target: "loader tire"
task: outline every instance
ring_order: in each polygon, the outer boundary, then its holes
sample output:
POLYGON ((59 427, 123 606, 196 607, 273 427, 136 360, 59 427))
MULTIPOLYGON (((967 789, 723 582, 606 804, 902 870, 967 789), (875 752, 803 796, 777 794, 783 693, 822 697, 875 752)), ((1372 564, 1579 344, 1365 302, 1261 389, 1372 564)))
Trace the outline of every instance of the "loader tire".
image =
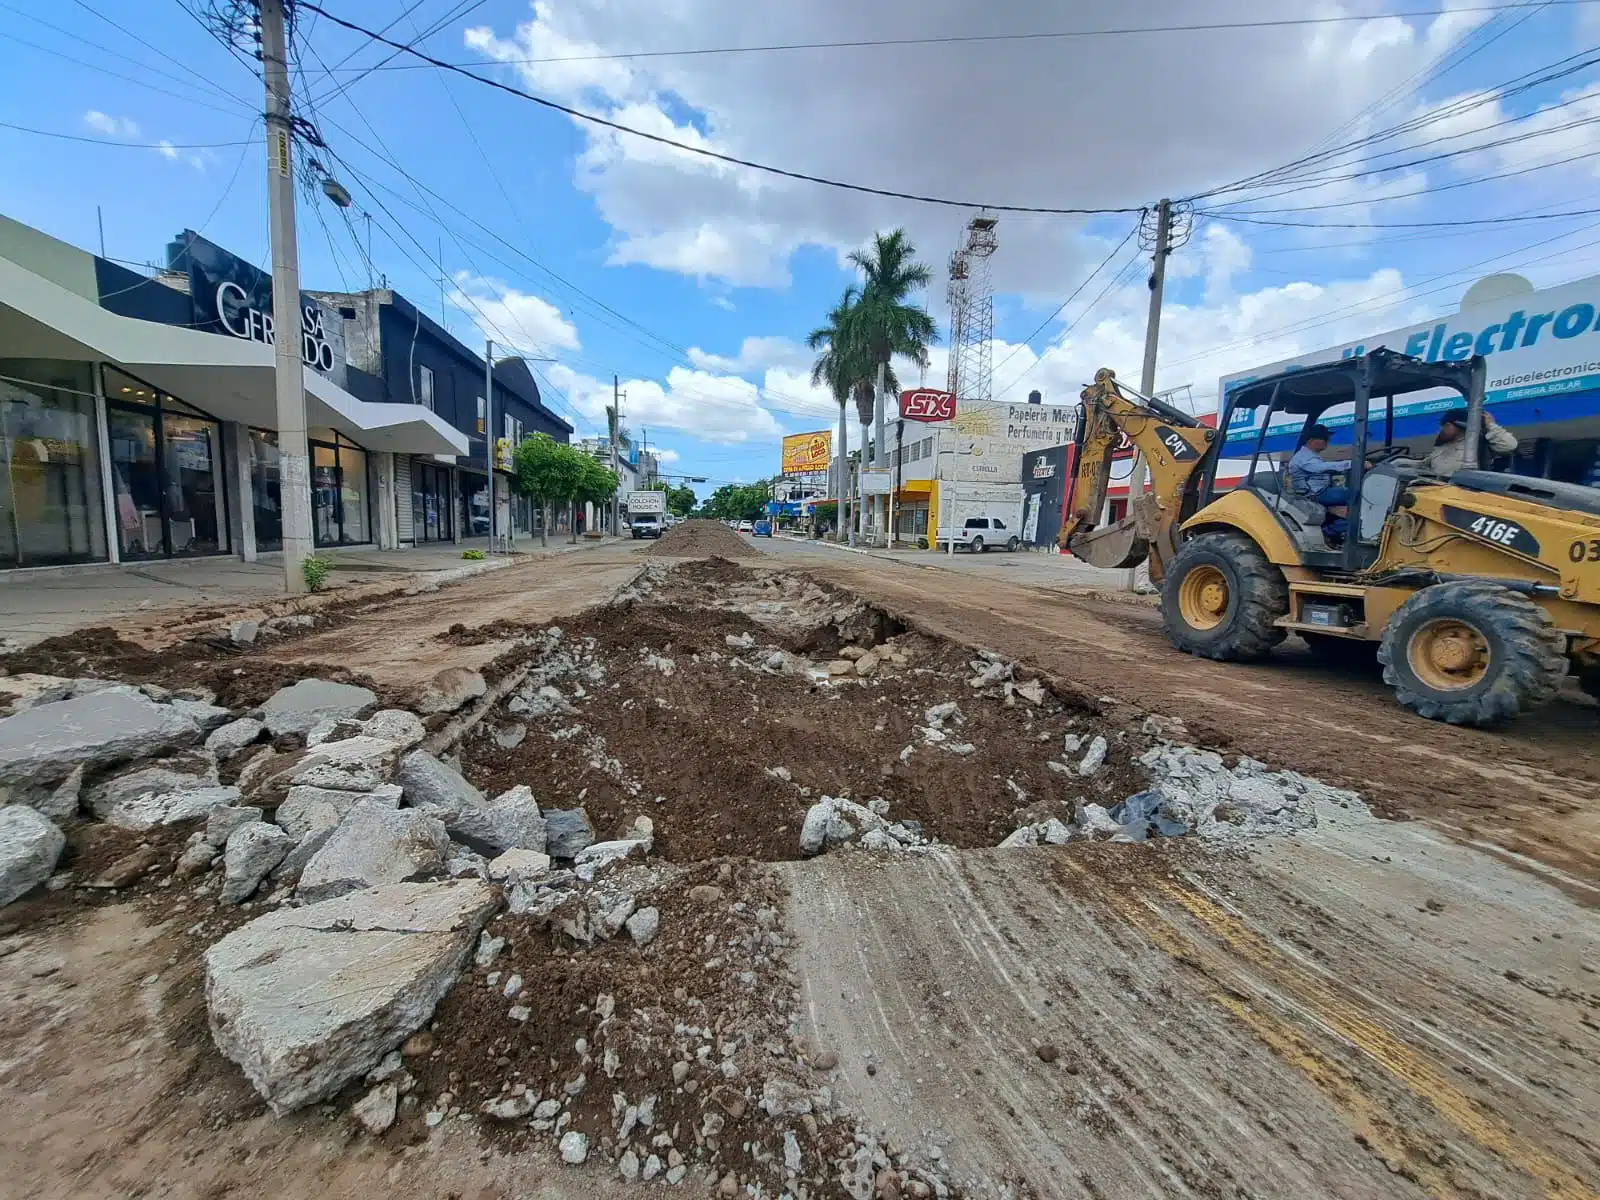
POLYGON ((1543 706, 1555 697, 1568 671, 1565 636, 1556 629, 1549 613, 1527 597, 1488 580, 1464 580, 1422 588, 1396 611, 1384 632, 1378 655, 1385 682, 1394 688, 1397 701, 1422 716, 1458 725, 1487 726, 1510 720, 1519 713, 1543 706))
POLYGON ((1286 630, 1274 624, 1289 608, 1288 584, 1283 574, 1246 535, 1232 532, 1211 532, 1194 537, 1179 550, 1163 581, 1162 600, 1164 632, 1173 646, 1192 654, 1221 661, 1247 661, 1262 658, 1288 635, 1286 630))

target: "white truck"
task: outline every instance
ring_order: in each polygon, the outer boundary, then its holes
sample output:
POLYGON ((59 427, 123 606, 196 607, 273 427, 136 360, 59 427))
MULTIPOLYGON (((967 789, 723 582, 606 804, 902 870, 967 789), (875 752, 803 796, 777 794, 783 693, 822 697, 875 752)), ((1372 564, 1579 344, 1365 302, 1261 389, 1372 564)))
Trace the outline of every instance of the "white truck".
POLYGON ((666 497, 664 492, 653 490, 640 490, 627 493, 625 501, 631 535, 634 539, 647 538, 660 538, 666 527, 666 497))

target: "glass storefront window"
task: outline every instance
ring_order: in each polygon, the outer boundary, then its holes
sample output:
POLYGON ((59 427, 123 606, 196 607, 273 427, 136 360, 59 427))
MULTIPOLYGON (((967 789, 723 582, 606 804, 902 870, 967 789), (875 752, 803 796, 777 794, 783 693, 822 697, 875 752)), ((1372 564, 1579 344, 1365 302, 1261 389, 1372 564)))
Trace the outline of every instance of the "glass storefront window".
POLYGON ((344 545, 365 543, 371 540, 368 502, 367 452, 343 440, 334 444, 315 442, 311 443, 313 516, 314 539, 317 545, 344 545))
POLYGON ((451 522, 450 483, 448 470, 436 464, 418 460, 413 462, 413 535, 416 540, 431 542, 452 540, 454 535, 451 522))
POLYGON ((231 547, 223 477, 221 425, 196 409, 142 381, 106 365, 103 369, 116 529, 121 555, 128 560, 224 553, 231 547))
POLYGON ((107 559, 108 555, 92 367, 88 364, 42 360, 0 360, 0 567, 36 566, 107 559))
POLYGON ((275 433, 250 429, 250 438, 252 504, 257 548, 261 551, 276 551, 282 549, 282 516, 279 468, 279 450, 275 433))

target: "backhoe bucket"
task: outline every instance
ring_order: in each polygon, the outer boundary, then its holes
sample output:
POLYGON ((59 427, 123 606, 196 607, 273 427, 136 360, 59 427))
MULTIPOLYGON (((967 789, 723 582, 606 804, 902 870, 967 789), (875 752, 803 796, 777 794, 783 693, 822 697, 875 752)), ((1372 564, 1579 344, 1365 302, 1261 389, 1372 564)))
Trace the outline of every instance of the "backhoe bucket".
POLYGON ((1069 540, 1068 547, 1074 555, 1093 566, 1101 568, 1133 568, 1144 562, 1149 554, 1149 540, 1140 532, 1136 519, 1129 517, 1115 524, 1072 536, 1069 540))

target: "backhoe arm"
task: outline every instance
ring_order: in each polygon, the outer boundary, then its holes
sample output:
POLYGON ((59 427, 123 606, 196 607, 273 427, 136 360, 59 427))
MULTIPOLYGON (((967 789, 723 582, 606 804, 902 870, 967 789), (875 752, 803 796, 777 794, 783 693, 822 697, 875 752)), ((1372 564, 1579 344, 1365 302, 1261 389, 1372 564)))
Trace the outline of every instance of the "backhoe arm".
POLYGON ((1084 413, 1071 510, 1058 537, 1059 545, 1095 567, 1133 567, 1150 558, 1152 579, 1159 581, 1176 550, 1176 531, 1183 517, 1183 501, 1191 479, 1213 446, 1217 432, 1162 401, 1123 390, 1110 368, 1102 368, 1081 394, 1084 413), (1097 527, 1106 500, 1113 452, 1123 434, 1148 464, 1153 492, 1129 498, 1129 515, 1113 525, 1097 527))

